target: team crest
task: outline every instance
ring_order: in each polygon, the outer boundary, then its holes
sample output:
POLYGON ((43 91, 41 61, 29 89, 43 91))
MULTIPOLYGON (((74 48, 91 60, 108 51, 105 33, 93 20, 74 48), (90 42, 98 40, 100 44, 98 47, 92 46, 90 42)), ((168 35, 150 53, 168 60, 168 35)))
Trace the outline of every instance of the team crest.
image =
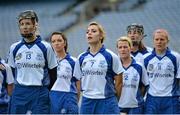
POLYGON ((105 68, 106 66, 106 62, 107 61, 104 60, 100 61, 98 66, 102 68, 105 68))
POLYGON ((138 81, 138 76, 137 78, 138 75, 137 74, 133 76, 132 80, 134 81, 138 81))
POLYGON ((43 55, 40 53, 39 52, 36 56, 36 59, 39 60, 43 60, 43 55))
POLYGON ((83 62, 81 66, 81 68, 85 67, 85 66, 87 63, 88 62, 83 62))
POLYGON ((71 73, 71 68, 70 67, 66 67, 65 70, 67 73, 71 73))
POLYGON ((167 70, 169 71, 173 71, 173 67, 171 65, 167 65, 167 70))
POLYGON ((19 53, 15 56, 15 60, 20 60, 22 58, 22 54, 20 53, 19 53))

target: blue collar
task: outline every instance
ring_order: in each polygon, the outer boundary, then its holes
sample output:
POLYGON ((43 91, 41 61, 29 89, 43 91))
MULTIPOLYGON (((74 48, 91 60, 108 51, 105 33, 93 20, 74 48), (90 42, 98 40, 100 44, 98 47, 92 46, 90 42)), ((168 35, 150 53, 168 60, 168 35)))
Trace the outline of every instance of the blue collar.
POLYGON ((24 37, 21 42, 24 44, 33 44, 37 43, 42 40, 40 36, 38 35, 34 41, 29 43, 27 43, 24 39, 24 37))

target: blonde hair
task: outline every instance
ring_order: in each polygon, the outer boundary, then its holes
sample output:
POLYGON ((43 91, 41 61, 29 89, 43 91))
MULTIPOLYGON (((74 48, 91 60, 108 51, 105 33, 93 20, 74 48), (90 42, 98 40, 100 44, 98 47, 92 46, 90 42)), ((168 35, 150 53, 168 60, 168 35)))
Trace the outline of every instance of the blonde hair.
POLYGON ((98 31, 99 30, 101 35, 102 35, 101 43, 103 43, 105 39, 105 32, 103 27, 101 27, 103 26, 96 22, 90 22, 88 26, 94 25, 98 27, 98 31))
POLYGON ((128 43, 131 49, 133 45, 132 46, 132 42, 130 38, 126 36, 121 36, 123 37, 118 38, 116 43, 116 47, 118 47, 118 42, 123 41, 129 42, 128 43))
POLYGON ((154 38, 156 33, 159 33, 164 35, 164 37, 166 37, 169 42, 169 34, 167 30, 163 29, 156 29, 153 34, 153 38, 154 38))

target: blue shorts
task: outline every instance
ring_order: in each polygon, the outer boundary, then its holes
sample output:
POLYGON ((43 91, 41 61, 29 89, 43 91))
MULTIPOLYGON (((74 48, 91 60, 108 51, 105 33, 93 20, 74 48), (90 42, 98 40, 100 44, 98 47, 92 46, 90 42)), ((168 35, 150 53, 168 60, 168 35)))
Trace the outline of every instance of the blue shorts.
POLYGON ((131 114, 144 114, 144 105, 142 105, 142 106, 134 108, 120 108, 120 112, 122 113, 131 114))
POLYGON ((78 114, 78 103, 77 94, 68 92, 52 91, 50 91, 50 113, 53 114, 78 114))
POLYGON ((120 112, 119 113, 118 101, 116 97, 114 96, 112 97, 111 97, 103 99, 92 99, 84 97, 82 97, 81 107, 80 108, 80 114, 119 114, 120 112))
POLYGON ((8 112, 8 104, 3 104, 1 105, 0 103, 0 114, 7 114, 8 112))
POLYGON ((177 114, 178 108, 178 97, 155 97, 148 94, 146 99, 145 106, 145 114, 177 114))
POLYGON ((25 86, 15 85, 15 87, 13 91, 10 103, 10 113, 13 114, 27 114, 25 113, 29 112, 33 114, 48 114, 49 112, 49 91, 47 87, 35 86, 25 86))

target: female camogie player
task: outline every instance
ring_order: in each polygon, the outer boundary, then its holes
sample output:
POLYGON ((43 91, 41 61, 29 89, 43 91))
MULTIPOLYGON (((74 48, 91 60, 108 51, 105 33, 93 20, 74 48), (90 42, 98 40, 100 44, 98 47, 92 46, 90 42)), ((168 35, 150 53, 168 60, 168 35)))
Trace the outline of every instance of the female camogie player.
POLYGON ((11 45, 10 50, 9 56, 8 63, 11 67, 12 68, 15 79, 15 87, 13 92, 12 95, 10 107, 10 114, 24 114, 28 113, 37 114, 45 114, 49 113, 49 91, 54 83, 56 79, 57 73, 57 63, 55 54, 50 44, 42 40, 41 36, 37 35, 38 19, 38 18, 35 12, 31 10, 27 10, 20 13, 18 17, 18 21, 20 33, 22 37, 20 41, 15 43, 11 45))
POLYGON ((180 55, 176 52, 172 51, 168 48, 169 36, 167 30, 163 29, 158 29, 154 31, 153 36, 154 50, 150 54, 145 57, 144 62, 146 68, 148 73, 149 85, 147 97, 146 102, 145 113, 148 114, 177 114, 178 108, 178 101, 179 95, 180 95, 178 91, 180 87, 178 83, 180 78, 180 73, 179 69, 180 65, 180 55))
POLYGON ((53 32, 50 38, 50 41, 52 46, 55 51, 56 52, 58 65, 57 70, 57 79, 52 88, 50 92, 50 98, 51 104, 50 113, 53 114, 78 114, 78 98, 80 90, 80 81, 79 81, 74 77, 73 76, 74 67, 76 59, 77 58, 72 57, 67 51, 68 46, 68 42, 66 37, 63 33, 59 32, 53 32), (77 86, 79 86, 78 89, 77 91, 77 86))
POLYGON ((10 100, 10 97, 12 93, 14 81, 14 79, 10 66, 7 64, 6 64, 4 60, 0 58, 0 114, 7 114, 8 112, 8 108, 10 100))
POLYGON ((74 76, 80 79, 81 81, 82 96, 82 100, 80 110, 80 114, 119 114, 118 102, 117 97, 121 96, 120 95, 122 79, 122 73, 124 70, 120 61, 117 55, 108 49, 107 50, 103 44, 105 38, 105 34, 104 30, 101 25, 95 22, 91 22, 88 26, 86 34, 87 41, 89 45, 89 48, 84 53, 80 54, 77 60, 75 65, 74 76))
POLYGON ((119 56, 125 71, 123 73, 123 83, 122 87, 121 96, 119 102, 120 111, 121 113, 132 114, 143 114, 144 102, 143 96, 144 92, 143 87, 147 85, 148 85, 147 77, 147 73, 145 68, 140 63, 135 61, 135 60, 131 55, 132 42, 131 41, 129 37, 123 36, 124 37, 120 37, 117 41, 117 48, 119 56))

